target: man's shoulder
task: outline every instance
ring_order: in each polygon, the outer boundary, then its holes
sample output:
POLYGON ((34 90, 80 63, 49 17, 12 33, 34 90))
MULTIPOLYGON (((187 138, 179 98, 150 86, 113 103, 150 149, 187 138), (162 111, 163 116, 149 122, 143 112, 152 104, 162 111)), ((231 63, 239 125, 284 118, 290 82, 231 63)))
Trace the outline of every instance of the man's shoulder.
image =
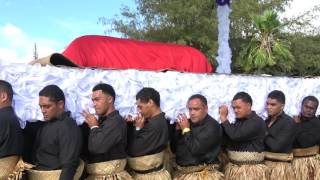
POLYGON ((102 124, 103 125, 107 127, 122 127, 127 125, 127 123, 123 117, 119 114, 116 114, 114 115, 109 119, 103 121, 102 124))
POLYGON ((262 117, 261 117, 254 111, 252 111, 249 117, 249 119, 252 119, 257 121, 258 122, 263 122, 261 123, 265 124, 265 122, 262 117))
POLYGON ((284 112, 281 116, 281 121, 285 124, 290 125, 294 125, 295 124, 293 118, 285 113, 284 112))
POLYGON ((69 128, 78 127, 78 126, 75 119, 73 117, 69 116, 64 116, 64 117, 59 120, 61 121, 58 121, 60 125, 61 124, 63 126, 65 126, 69 128))
POLYGON ((160 130, 160 131, 166 129, 163 127, 167 127, 168 125, 167 118, 166 118, 164 113, 160 113, 160 114, 148 121, 149 122, 145 125, 148 127, 149 127, 153 129, 160 130))
POLYGON ((114 120, 118 123, 125 123, 126 122, 124 118, 118 113, 116 114, 111 118, 114 120))
POLYGON ((18 120, 18 118, 15 113, 13 109, 10 107, 5 107, 7 108, 3 108, 0 110, 0 114, 1 120, 9 120, 14 119, 18 120))
POLYGON ((208 114, 205 118, 204 120, 205 124, 211 124, 216 125, 220 125, 218 122, 218 121, 208 114))

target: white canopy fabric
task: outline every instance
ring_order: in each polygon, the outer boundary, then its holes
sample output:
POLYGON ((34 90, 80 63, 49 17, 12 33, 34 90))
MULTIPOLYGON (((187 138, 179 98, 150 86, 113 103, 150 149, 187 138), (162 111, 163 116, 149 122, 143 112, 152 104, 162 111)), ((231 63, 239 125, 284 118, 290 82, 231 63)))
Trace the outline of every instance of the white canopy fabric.
MULTIPOLYGON (((186 106, 186 102, 189 96, 193 94, 199 93, 205 96, 208 100, 209 114, 218 120, 218 107, 226 102, 229 106, 233 97, 237 92, 242 91, 248 92, 252 96, 253 102, 253 109, 262 117, 266 117, 265 105, 266 97, 269 92, 273 90, 280 90, 284 92, 286 96, 286 101, 285 112, 291 115, 297 115, 300 111, 300 106, 302 98, 308 95, 313 95, 320 100, 320 77, 312 78, 267 77, 259 76, 230 75, 220 74, 198 74, 174 72, 160 72, 129 70, 118 70, 84 69, 61 67, 33 65, 17 64, 5 64, 0 62, 0 79, 6 80, 12 84, 14 91, 14 106, 16 113, 21 119, 22 128, 26 121, 42 120, 43 118, 38 103, 38 92, 45 86, 51 84, 56 84, 64 91, 66 98, 66 108, 71 111, 78 124, 82 124, 84 120, 80 113, 86 108, 93 112, 90 98, 93 87, 99 83, 107 83, 113 86, 117 94, 116 101, 116 107, 124 117, 129 113, 134 113, 135 95, 142 87, 152 87, 160 92, 162 110, 174 121, 179 112, 187 112, 186 106)), ((229 119, 233 119, 232 112, 229 119)))

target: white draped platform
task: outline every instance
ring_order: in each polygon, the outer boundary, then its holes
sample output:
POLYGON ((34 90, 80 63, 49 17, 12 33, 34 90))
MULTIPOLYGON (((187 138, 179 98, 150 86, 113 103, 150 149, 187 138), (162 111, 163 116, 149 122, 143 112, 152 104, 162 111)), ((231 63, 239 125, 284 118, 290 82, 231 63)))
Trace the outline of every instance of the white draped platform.
POLYGON ((93 88, 97 83, 107 83, 113 86, 117 94, 116 101, 116 107, 124 117, 129 113, 134 113, 135 95, 142 87, 152 87, 159 91, 161 96, 161 107, 168 117, 174 120, 178 113, 183 112, 187 112, 186 106, 186 102, 189 96, 198 92, 208 98, 209 112, 215 119, 218 119, 218 107, 222 104, 227 103, 230 107, 230 102, 236 92, 243 91, 247 92, 253 97, 253 108, 260 116, 265 117, 265 102, 268 92, 278 89, 284 92, 286 96, 286 102, 285 111, 291 115, 297 115, 300 110, 300 106, 302 98, 308 95, 313 95, 320 99, 320 77, 312 78, 269 77, 257 76, 234 75, 214 74, 198 74, 174 72, 158 72, 131 70, 118 70, 84 69, 61 67, 33 65, 19 64, 6 64, 0 61, 0 79, 4 79, 12 84, 14 91, 14 107, 17 114, 21 120, 22 127, 25 121, 33 121, 43 119, 41 112, 38 105, 38 92, 45 86, 51 84, 56 84, 64 91, 66 98, 66 108, 72 112, 72 116, 76 119, 78 124, 83 123, 83 118, 80 113, 85 109, 89 109, 93 113, 90 96, 93 88))

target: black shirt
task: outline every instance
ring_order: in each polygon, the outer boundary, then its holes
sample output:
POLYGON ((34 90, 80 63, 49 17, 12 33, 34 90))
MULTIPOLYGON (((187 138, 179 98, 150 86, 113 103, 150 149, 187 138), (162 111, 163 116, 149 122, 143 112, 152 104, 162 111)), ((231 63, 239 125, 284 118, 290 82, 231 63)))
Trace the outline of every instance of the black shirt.
POLYGON ((211 116, 207 115, 203 120, 196 124, 193 124, 189 119, 191 131, 186 133, 183 136, 181 130, 176 130, 173 141, 172 140, 171 145, 172 150, 176 153, 176 161, 178 165, 183 166, 192 166, 207 163, 205 164, 210 164, 218 162, 217 157, 220 150, 221 141, 222 135, 222 129, 218 122, 211 117, 211 116))
POLYGON ((90 163, 100 162, 118 159, 126 158, 127 154, 126 152, 127 140, 127 131, 126 122, 120 115, 118 111, 114 111, 108 115, 104 117, 99 117, 99 127, 91 130, 89 134, 88 144, 88 148, 90 153, 89 160, 90 163))
POLYGON ((10 105, 9 107, 5 107, 0 109, 0 158, 13 155, 22 155, 23 145, 23 139, 22 130, 20 127, 19 123, 18 118, 15 114, 13 109, 10 105))
POLYGON ((34 121, 36 122, 31 122, 27 121, 26 124, 25 128, 23 130, 24 147, 23 152, 23 159, 25 162, 32 163, 35 155, 36 154, 32 153, 34 149, 34 146, 36 138, 38 132, 45 123, 46 125, 46 122, 38 120, 34 121))
POLYGON ((222 124, 223 129, 226 136, 227 144, 227 149, 233 151, 238 151, 259 152, 263 152, 264 150, 264 138, 266 130, 265 124, 264 120, 260 117, 259 117, 253 110, 247 118, 240 119, 236 119, 236 123, 232 124, 228 121, 227 121, 223 123, 222 124))
POLYGON ((267 130, 266 135, 264 143, 265 143, 265 150, 270 152, 279 153, 290 153, 292 150, 293 143, 295 139, 295 125, 293 119, 289 116, 283 112, 277 117, 277 119, 269 128, 268 125, 269 125, 271 121, 271 117, 267 118, 265 122, 267 127, 266 126, 267 130))
POLYGON ((68 180, 73 179, 76 170, 79 163, 79 157, 82 143, 81 139, 82 139, 80 130, 76 123, 70 116, 70 112, 63 112, 58 118, 47 121, 43 125, 38 131, 35 143, 35 158, 34 162, 37 170, 54 170, 61 169, 62 171, 60 176, 60 180, 68 180))
POLYGON ((320 144, 320 120, 315 117, 309 118, 301 117, 301 121, 302 122, 294 124, 296 125, 296 138, 294 144, 294 148, 306 148, 314 146, 320 144))
POLYGON ((146 119, 144 127, 138 131, 135 128, 131 123, 128 126, 128 152, 129 156, 134 157, 142 156, 147 155, 158 153, 162 151, 167 147, 168 143, 168 127, 166 118, 164 113, 161 113, 149 119, 146 119))

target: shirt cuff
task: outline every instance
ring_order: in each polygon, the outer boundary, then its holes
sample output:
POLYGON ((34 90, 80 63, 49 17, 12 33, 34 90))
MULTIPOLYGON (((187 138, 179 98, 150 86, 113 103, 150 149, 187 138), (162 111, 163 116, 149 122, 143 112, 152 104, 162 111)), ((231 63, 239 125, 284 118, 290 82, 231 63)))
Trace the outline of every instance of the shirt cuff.
POLYGON ((99 128, 99 126, 94 126, 90 127, 91 130, 97 128, 99 128))
POLYGON ((182 131, 182 135, 186 134, 186 133, 191 131, 191 129, 189 128, 184 128, 182 131))
POLYGON ((140 131, 142 129, 139 127, 135 127, 136 132, 137 131, 140 131))

